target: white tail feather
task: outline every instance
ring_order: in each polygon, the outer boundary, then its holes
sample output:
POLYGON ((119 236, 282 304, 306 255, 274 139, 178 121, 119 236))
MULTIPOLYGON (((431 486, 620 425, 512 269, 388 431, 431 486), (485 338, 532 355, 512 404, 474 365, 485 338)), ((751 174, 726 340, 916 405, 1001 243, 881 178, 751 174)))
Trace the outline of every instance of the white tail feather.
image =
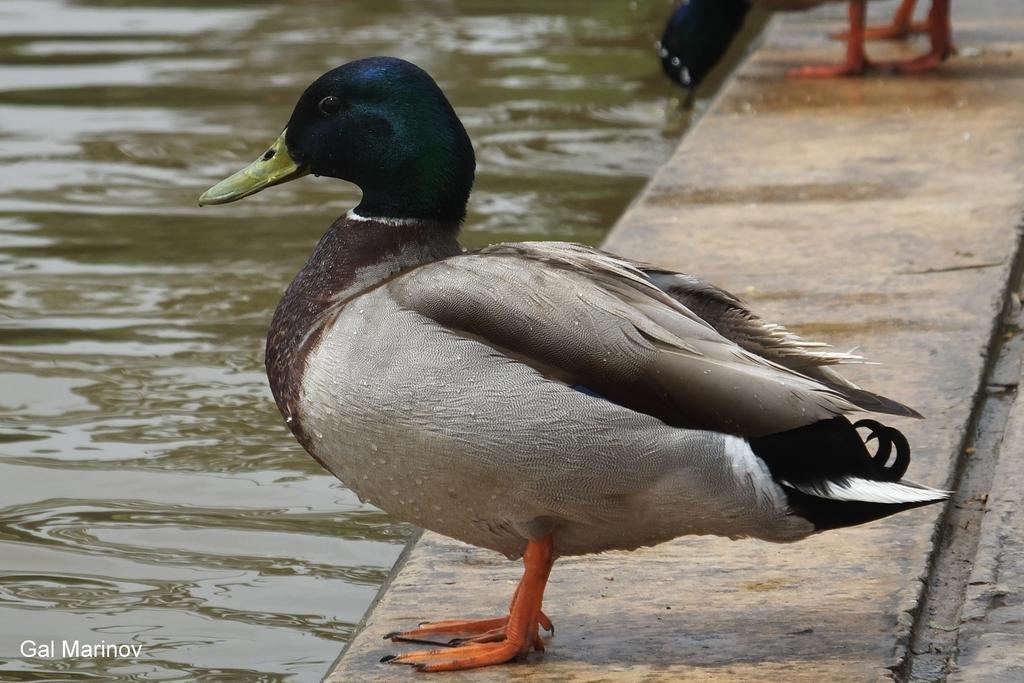
POLYGON ((892 504, 923 503, 947 499, 951 492, 898 482, 879 481, 861 478, 852 478, 843 483, 829 482, 826 489, 806 486, 794 486, 785 481, 783 484, 807 494, 829 499, 842 501, 892 504))

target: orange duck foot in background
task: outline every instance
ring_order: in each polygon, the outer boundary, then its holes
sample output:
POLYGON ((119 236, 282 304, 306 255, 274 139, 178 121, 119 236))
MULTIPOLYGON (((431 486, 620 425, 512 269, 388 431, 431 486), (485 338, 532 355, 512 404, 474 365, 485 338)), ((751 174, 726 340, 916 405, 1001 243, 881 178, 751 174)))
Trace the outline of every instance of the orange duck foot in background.
POLYGON ((797 68, 788 72, 787 76, 794 78, 824 78, 862 75, 867 70, 873 66, 866 57, 864 47, 864 36, 866 25, 866 0, 851 0, 848 11, 849 15, 850 28, 847 39, 847 51, 846 60, 843 64, 829 65, 811 65, 797 68))
MULTIPOLYGON (((890 24, 886 25, 865 27, 864 34, 864 40, 902 40, 908 38, 911 34, 926 33, 930 32, 930 25, 928 21, 913 22, 913 13, 917 0, 902 0, 900 7, 896 11, 890 24)), ((847 40, 850 34, 849 30, 830 34, 832 38, 839 40, 847 40)))
POLYGON ((929 52, 916 58, 878 63, 878 68, 889 70, 901 73, 919 73, 933 69, 955 52, 952 40, 952 32, 950 10, 950 0, 933 0, 927 22, 931 45, 929 52))
POLYGON ((552 624, 541 610, 544 591, 553 561, 553 539, 550 535, 542 539, 529 541, 523 558, 525 571, 513 598, 508 618, 481 620, 457 620, 438 622, 402 633, 389 634, 389 638, 398 641, 426 642, 419 637, 440 634, 466 634, 472 637, 449 641, 450 648, 413 652, 382 659, 388 663, 410 665, 421 671, 448 671, 468 669, 504 663, 526 655, 532 647, 542 652, 544 647, 538 631, 542 627, 553 632, 552 624))
MULTIPOLYGON (((869 70, 880 70, 906 74, 919 73, 933 69, 955 52, 953 45, 950 12, 950 0, 933 0, 926 25, 931 41, 931 49, 923 55, 909 59, 873 63, 867 59, 864 48, 864 41, 866 33, 866 0, 851 0, 849 7, 850 29, 847 36, 847 57, 844 63, 836 65, 816 65, 801 67, 790 71, 787 75, 796 78, 813 78, 851 76, 861 75, 869 70)), ((900 9, 906 8, 910 14, 913 9, 913 2, 905 0, 900 9)))

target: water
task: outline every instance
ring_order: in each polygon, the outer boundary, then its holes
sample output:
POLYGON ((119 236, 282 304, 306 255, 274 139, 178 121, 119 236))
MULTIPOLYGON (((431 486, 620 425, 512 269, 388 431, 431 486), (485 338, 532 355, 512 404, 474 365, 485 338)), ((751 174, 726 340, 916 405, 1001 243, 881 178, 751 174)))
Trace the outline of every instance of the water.
POLYGON ((330 220, 356 201, 356 191, 335 180, 306 178, 229 207, 198 209, 199 192, 259 154, 281 129, 299 91, 320 72, 361 55, 392 54, 411 59, 437 76, 475 139, 480 168, 465 243, 544 237, 596 242, 675 144, 681 126, 651 47, 670 8, 667 0, 566 2, 403 1, 262 3, 228 0, 0 0, 0 673, 3 680, 316 680, 336 655, 397 556, 410 530, 359 501, 304 453, 288 435, 270 397, 262 366, 263 337, 276 300, 330 220), (39 659, 20 654, 26 639, 142 644, 139 660, 39 659))

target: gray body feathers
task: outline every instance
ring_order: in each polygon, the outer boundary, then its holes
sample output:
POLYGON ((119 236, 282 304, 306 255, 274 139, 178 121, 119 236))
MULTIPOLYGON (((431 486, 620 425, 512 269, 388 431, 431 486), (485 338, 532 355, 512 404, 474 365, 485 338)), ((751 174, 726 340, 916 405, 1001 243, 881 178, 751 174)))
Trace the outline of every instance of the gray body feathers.
MULTIPOLYGON (((785 431, 861 409, 915 416, 909 408, 857 388, 834 373, 830 366, 858 360, 759 321, 736 298, 691 277, 648 268, 582 246, 554 243, 494 246, 419 265, 368 288, 335 310, 306 356, 297 408, 312 454, 361 496, 401 519, 515 558, 530 538, 554 532, 557 554, 577 554, 652 545, 688 533, 792 541, 814 532, 815 525, 791 511, 785 490, 751 449, 747 438, 785 431)), ((850 484, 840 493, 853 497, 859 487, 850 484)))

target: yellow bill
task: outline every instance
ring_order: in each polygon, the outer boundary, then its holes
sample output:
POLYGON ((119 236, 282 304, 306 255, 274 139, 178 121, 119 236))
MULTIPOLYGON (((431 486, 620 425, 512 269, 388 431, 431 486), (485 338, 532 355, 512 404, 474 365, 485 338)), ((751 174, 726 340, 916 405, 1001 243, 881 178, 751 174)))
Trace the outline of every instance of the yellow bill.
POLYGON ((216 184, 200 196, 199 201, 200 206, 229 203, 256 193, 266 188, 306 175, 309 171, 298 164, 289 154, 285 142, 284 130, 267 151, 259 158, 243 169, 216 184))

